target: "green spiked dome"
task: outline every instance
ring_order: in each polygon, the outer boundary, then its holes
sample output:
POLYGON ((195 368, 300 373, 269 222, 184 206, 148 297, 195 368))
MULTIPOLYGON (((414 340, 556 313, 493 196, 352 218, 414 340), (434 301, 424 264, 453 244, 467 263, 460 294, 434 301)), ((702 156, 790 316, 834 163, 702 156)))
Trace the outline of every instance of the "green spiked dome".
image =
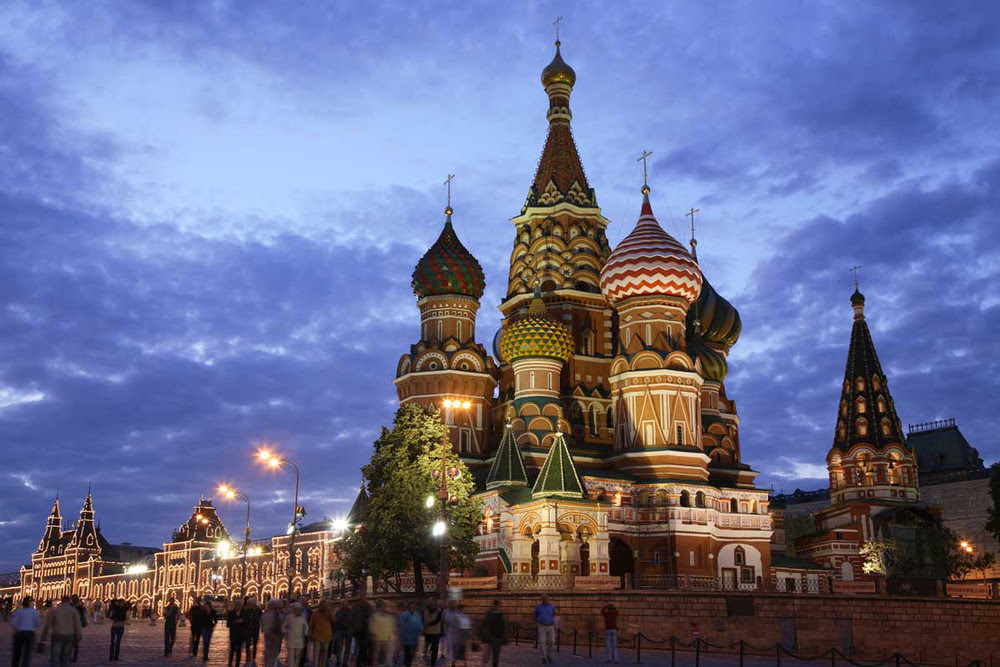
POLYGON ((583 486, 574 464, 568 447, 562 434, 558 433, 555 438, 532 490, 532 497, 546 497, 550 496, 582 498, 584 494, 583 486))
POLYGON ((703 278, 703 284, 698 300, 697 309, 693 308, 688 311, 688 327, 690 328, 697 313, 701 326, 702 335, 705 342, 724 345, 728 348, 734 345, 738 340, 741 332, 741 320, 738 310, 727 300, 717 293, 707 279, 703 278))
POLYGON ((516 487, 528 487, 528 476, 510 424, 508 423, 486 479, 486 488, 489 490, 516 487))
POLYGON ((728 374, 728 363, 724 353, 707 345, 701 336, 696 334, 689 344, 688 350, 696 361, 696 369, 704 379, 722 383, 728 374))
POLYGON ((565 363, 573 354, 573 340, 570 331, 563 325, 548 319, 537 285, 528 314, 507 327, 500 339, 500 353, 504 362, 509 363, 519 359, 531 357, 540 357, 556 359, 565 363))
POLYGON ((452 211, 450 207, 446 211, 446 222, 438 239, 419 261, 412 275, 412 286, 415 294, 421 298, 434 295, 456 294, 469 296, 478 299, 484 294, 485 278, 481 266, 474 256, 467 250, 458 238, 452 226, 451 217, 452 211))

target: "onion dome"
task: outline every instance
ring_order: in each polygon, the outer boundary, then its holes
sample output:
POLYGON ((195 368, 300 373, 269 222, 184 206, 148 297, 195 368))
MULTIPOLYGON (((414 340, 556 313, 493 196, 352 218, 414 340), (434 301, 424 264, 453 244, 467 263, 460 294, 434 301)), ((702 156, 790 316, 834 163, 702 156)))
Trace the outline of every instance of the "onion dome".
POLYGON ((561 57, 560 50, 561 42, 556 41, 556 52, 552 61, 543 70, 541 76, 542 86, 547 87, 554 83, 563 83, 567 84, 571 87, 575 84, 576 78, 575 71, 561 57))
POLYGON ((449 206, 446 210, 446 220, 443 230, 436 241, 418 262, 412 276, 412 286, 415 294, 421 298, 434 295, 458 294, 480 299, 485 289, 485 276, 480 264, 458 239, 451 222, 452 210, 449 206))
POLYGON ((693 324, 694 319, 699 319, 702 336, 705 342, 724 345, 728 348, 733 346, 738 341, 741 331, 741 320, 738 310, 727 300, 717 293, 708 280, 703 277, 703 282, 696 309, 690 309, 687 316, 689 329, 693 324))
POLYGON ((649 187, 643 187, 644 197, 640 217, 633 231, 621 241, 608 258, 601 272, 601 288, 605 297, 613 306, 625 299, 640 296, 673 296, 682 298, 690 304, 698 298, 703 280, 700 269, 691 254, 673 237, 661 228, 653 215, 648 195, 649 187))
POLYGON ((568 328, 547 318, 544 304, 536 284, 535 292, 527 315, 512 324, 502 333, 499 346, 502 360, 507 363, 512 363, 519 359, 531 357, 542 357, 555 359, 565 363, 573 354, 573 338, 568 328))
POLYGON ((728 364, 725 353, 708 346, 702 336, 696 334, 688 346, 688 351, 695 361, 697 371, 704 379, 722 383, 728 374, 728 364))

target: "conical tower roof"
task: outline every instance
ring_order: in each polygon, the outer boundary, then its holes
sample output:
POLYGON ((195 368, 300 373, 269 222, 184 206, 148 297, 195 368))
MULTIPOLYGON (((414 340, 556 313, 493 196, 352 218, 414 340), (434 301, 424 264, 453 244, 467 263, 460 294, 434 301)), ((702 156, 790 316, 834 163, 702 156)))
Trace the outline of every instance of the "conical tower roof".
POLYGON ((59 500, 57 495, 47 520, 46 529, 42 539, 37 550, 44 553, 52 552, 57 549, 61 539, 62 525, 59 500))
POLYGON ((528 476, 510 423, 508 423, 486 479, 486 486, 488 490, 511 487, 526 487, 528 483, 528 476))
POLYGON ((560 432, 555 438, 532 490, 532 497, 547 497, 552 496, 581 498, 584 494, 583 485, 563 436, 560 432))
POLYGON ((346 520, 349 526, 353 527, 362 524, 364 520, 369 499, 363 482, 358 494, 348 513, 346 520))
POLYGON ((904 442, 902 427, 889 390, 887 378, 882 369, 864 314, 864 296, 856 289, 850 300, 855 314, 838 412, 835 445, 844 452, 857 444, 866 443, 878 450, 894 445, 902 446, 904 442))
POLYGON ((95 514, 93 506, 91 493, 88 490, 71 542, 71 546, 99 550, 99 539, 97 529, 95 523, 95 514))

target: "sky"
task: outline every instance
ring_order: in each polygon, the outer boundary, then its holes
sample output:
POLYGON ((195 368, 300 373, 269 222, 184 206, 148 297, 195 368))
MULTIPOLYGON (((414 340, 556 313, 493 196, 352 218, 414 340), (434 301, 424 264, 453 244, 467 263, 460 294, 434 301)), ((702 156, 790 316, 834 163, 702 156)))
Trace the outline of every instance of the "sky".
MULTIPOLYGON (((553 19, 562 14, 563 55, 579 75, 572 99, 574 135, 615 244, 634 226, 640 203, 638 154, 650 149, 653 208, 666 231, 686 240, 684 211, 698 207, 699 258, 704 272, 743 315, 743 336, 731 353, 727 387, 740 412, 743 460, 760 472, 759 485, 787 491, 823 487, 851 326, 852 266, 859 264, 868 320, 903 425, 951 416, 988 463, 1000 458, 997 434, 1000 247, 1000 7, 991 2, 663 2, 402 3, 192 2, 7 2, 0 5, 0 545, 0 572, 16 569, 36 547, 57 488, 68 520, 76 517, 90 482, 103 531, 110 540, 158 547, 220 481, 251 495, 255 537, 282 532, 291 503, 292 478, 260 470, 251 459, 256 443, 268 442, 300 466, 309 520, 346 514, 380 426, 392 422, 396 362, 420 334, 409 273, 442 228, 445 176, 452 172, 456 232, 484 266, 488 284, 479 318, 479 338, 487 347, 498 324, 514 228, 545 138, 547 101, 538 76, 552 56, 553 19)), ((242 509, 224 504, 221 517, 238 531, 242 509)))

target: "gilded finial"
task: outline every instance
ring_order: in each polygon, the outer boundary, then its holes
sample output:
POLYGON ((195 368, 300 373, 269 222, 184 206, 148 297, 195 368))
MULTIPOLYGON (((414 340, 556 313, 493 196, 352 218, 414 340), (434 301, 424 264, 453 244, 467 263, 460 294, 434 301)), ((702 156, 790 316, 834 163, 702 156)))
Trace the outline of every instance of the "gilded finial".
POLYGON ((690 217, 691 221, 691 236, 689 244, 690 244, 692 256, 696 257, 696 251, 697 241, 695 237, 695 214, 701 210, 693 207, 685 215, 685 217, 690 217))
POLYGON ((643 162, 643 171, 644 183, 641 191, 644 195, 648 195, 651 191, 648 182, 647 159, 652 155, 652 151, 644 150, 640 157, 636 160, 643 162))
POLYGON ((447 215, 450 221, 450 217, 453 213, 453 209, 451 205, 451 182, 455 179, 455 174, 449 174, 444 183, 446 187, 447 191, 447 203, 445 211, 446 217, 447 215))

